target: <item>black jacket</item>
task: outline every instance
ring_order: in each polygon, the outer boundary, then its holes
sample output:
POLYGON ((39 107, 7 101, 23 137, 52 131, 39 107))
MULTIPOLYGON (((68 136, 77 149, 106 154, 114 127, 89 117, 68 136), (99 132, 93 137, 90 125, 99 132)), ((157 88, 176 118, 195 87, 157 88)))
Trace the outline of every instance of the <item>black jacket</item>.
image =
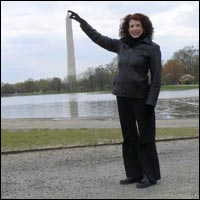
POLYGON ((113 94, 119 96, 123 97, 136 98, 146 98, 146 104, 154 106, 156 105, 158 96, 160 91, 161 81, 161 54, 159 45, 158 45, 151 40, 147 38, 140 40, 132 49, 127 45, 124 39, 112 39, 108 37, 104 36, 99 33, 89 25, 86 21, 82 21, 80 25, 82 29, 89 37, 93 41, 100 46, 106 49, 106 50, 114 52, 118 54, 118 73, 114 79, 113 84, 113 94), (151 75, 151 80, 149 84, 148 78, 148 74, 149 70, 151 75))

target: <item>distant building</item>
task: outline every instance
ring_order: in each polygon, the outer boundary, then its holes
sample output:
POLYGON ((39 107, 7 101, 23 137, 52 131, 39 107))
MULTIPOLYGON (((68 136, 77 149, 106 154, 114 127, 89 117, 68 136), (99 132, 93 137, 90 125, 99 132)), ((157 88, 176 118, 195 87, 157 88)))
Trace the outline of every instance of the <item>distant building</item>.
POLYGON ((72 84, 76 82, 76 71, 75 62, 74 47, 73 38, 72 23, 70 17, 69 19, 69 14, 68 12, 66 19, 66 34, 67 50, 67 61, 68 77, 68 82, 70 82, 72 84))

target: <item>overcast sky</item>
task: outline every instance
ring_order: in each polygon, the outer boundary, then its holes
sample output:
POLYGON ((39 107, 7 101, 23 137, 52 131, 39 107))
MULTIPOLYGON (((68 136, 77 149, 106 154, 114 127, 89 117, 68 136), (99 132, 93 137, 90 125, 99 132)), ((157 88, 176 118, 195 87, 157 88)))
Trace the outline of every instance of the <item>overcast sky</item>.
MULTIPOLYGON (((67 10, 72 10, 76 12, 99 32, 104 35, 114 38, 119 38, 118 33, 120 21, 124 16, 138 12, 149 16, 154 26, 154 41, 160 45, 162 53, 162 59, 165 61, 171 58, 174 52, 187 46, 193 45, 194 47, 198 47, 199 39, 199 1, 139 1, 72 1, 1 1, 1 82, 14 83, 27 80, 29 78, 36 80, 57 77, 62 79, 67 76, 66 24, 66 20, 67 10)), ((92 42, 81 29, 78 22, 72 21, 75 52, 77 75, 83 72, 89 67, 96 67, 101 64, 109 64, 116 55, 116 54, 103 49, 92 42)))

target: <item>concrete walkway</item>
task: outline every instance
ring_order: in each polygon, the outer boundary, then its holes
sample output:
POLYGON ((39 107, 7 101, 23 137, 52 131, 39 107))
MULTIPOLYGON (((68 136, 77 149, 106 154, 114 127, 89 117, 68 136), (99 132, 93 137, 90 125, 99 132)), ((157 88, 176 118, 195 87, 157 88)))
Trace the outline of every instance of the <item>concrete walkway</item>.
MULTIPOLYGON (((105 118, 89 119, 79 119, 81 118, 75 119, 69 119, 57 118, 55 119, 1 119, 1 128, 4 129, 34 129, 38 128, 43 129, 41 128, 58 129, 65 129, 69 128, 70 129, 91 128, 120 128, 120 126, 119 119, 109 119, 105 118)), ((157 120, 156 123, 157 127, 199 127, 199 118, 191 118, 187 119, 177 119, 161 120, 157 120)))

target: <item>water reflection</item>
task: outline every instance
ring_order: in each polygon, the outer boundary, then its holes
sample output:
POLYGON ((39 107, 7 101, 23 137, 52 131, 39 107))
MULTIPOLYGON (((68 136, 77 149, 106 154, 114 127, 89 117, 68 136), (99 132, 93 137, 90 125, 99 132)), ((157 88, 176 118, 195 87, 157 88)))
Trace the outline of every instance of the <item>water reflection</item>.
POLYGON ((79 116, 78 105, 77 101, 71 101, 69 102, 69 106, 70 114, 71 118, 78 118, 79 116))
MULTIPOLYGON (((8 97, 2 98, 1 113, 1 118, 103 118, 118 118, 118 114, 116 101, 114 96, 110 94, 88 93, 79 93, 75 94, 46 95, 18 97, 8 97)), ((167 98, 162 96, 167 94, 163 92, 160 99, 159 97, 158 103, 156 109, 157 119, 185 118, 195 117, 199 117, 199 97, 197 96, 185 98, 167 98)))
POLYGON ((118 117, 118 115, 116 101, 114 100, 112 101, 94 101, 80 102, 79 105, 79 117, 86 117, 103 118, 105 117, 114 118, 118 117))
POLYGON ((199 117, 199 99, 197 96, 196 98, 192 97, 194 98, 189 98, 171 99, 164 99, 158 100, 158 103, 156 108, 157 118, 159 119, 163 119, 180 118, 186 118, 195 117, 199 117))

